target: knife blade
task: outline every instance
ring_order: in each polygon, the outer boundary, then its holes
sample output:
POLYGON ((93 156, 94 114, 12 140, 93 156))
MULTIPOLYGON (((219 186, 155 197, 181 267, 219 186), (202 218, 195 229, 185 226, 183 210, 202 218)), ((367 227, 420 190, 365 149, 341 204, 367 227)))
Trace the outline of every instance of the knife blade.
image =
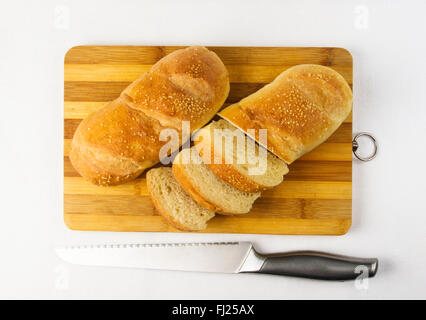
POLYGON ((146 244, 108 244, 65 246, 56 249, 57 255, 65 261, 73 264, 99 266, 169 270, 182 271, 232 273, 262 273, 319 279, 330 280, 347 280, 356 279, 363 271, 365 277, 372 277, 376 274, 378 266, 378 260, 346 257, 318 252, 294 252, 270 255, 265 255, 258 253, 250 242, 212 242, 210 243, 168 243, 146 244))

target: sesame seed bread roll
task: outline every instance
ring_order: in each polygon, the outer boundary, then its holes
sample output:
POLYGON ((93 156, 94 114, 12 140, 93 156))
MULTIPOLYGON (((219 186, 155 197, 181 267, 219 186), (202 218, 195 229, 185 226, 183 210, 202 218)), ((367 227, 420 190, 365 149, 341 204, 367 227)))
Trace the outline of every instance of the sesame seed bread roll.
POLYGON ((81 122, 74 135, 69 156, 74 168, 86 179, 95 184, 103 186, 119 184, 134 179, 143 172, 145 168, 151 167, 157 162, 160 149, 165 142, 159 140, 160 131, 164 128, 158 121, 145 115, 141 112, 131 108, 120 99, 108 103, 99 110, 92 113, 81 122))
MULTIPOLYGON (((348 84, 340 74, 330 68, 318 65, 308 64, 291 67, 282 73, 271 83, 249 96, 221 111, 219 115, 247 133, 248 129, 263 129, 267 129, 267 149, 289 164, 291 163, 323 142, 337 129, 350 113, 352 106, 352 92, 348 84)), ((257 135, 254 140, 259 141, 257 135)))
POLYGON ((289 172, 286 163, 271 153, 267 151, 263 154, 258 151, 260 147, 241 131, 226 120, 220 120, 211 122, 211 123, 198 131, 195 135, 195 147, 204 162, 212 171, 217 176, 229 184, 242 191, 249 192, 257 192, 269 189, 280 184, 283 180, 283 176, 289 172), (225 146, 224 139, 219 143, 216 138, 220 137, 215 135, 215 130, 222 130, 223 137, 232 143, 232 149, 225 150, 225 146), (253 154, 249 153, 247 143, 253 143, 255 148, 253 154), (264 168, 261 168, 261 158, 265 154, 264 168), (232 152, 228 161, 226 152, 232 152), (259 173, 251 169, 256 169, 260 171, 259 173))
MULTIPOLYGON (((191 132, 203 126, 213 117, 223 104, 229 92, 229 78, 227 70, 217 55, 203 47, 190 47, 175 51, 157 62, 152 69, 128 86, 119 97, 94 112, 81 122, 74 135, 69 156, 74 168, 86 179, 95 184, 104 186, 120 184, 136 178, 146 169, 159 162, 159 153, 162 146, 168 142, 159 140, 160 132, 165 129, 176 129, 181 140, 182 121, 190 121, 191 132)), ((185 141, 180 141, 179 145, 185 141)))
POLYGON ((245 192, 238 189, 227 183, 218 177, 210 170, 208 166, 204 164, 197 151, 193 148, 183 150, 174 158, 172 169, 174 177, 184 190, 200 205, 205 208, 216 212, 217 213, 227 215, 248 213, 251 209, 254 202, 260 195, 260 192, 256 193, 245 192))
POLYGON ((165 57, 155 64, 150 71, 146 73, 136 80, 123 91, 121 95, 129 106, 142 111, 148 116, 158 120, 162 126, 180 129, 182 121, 190 121, 191 129, 195 130, 205 125, 217 112, 228 96, 230 86, 228 73, 223 63, 216 54, 203 47, 189 47, 189 48, 175 51, 165 57))

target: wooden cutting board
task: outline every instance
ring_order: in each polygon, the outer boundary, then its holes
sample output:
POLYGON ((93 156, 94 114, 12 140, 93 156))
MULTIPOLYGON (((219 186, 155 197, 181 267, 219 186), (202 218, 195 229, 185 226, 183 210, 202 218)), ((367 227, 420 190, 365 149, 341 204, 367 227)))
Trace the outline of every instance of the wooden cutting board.
MULTIPOLYGON (((146 231, 177 232, 156 213, 147 193, 145 175, 130 183, 112 187, 98 187, 87 182, 73 169, 68 156, 71 140, 75 130, 82 119, 108 101, 115 99, 125 87, 164 56, 181 47, 125 46, 78 46, 69 50, 65 56, 64 79, 64 219, 67 226, 74 230, 123 231, 146 231)), ((352 190, 352 114, 336 132, 324 143, 292 164, 284 182, 276 188, 266 191, 255 203, 250 213, 238 216, 217 216, 208 223, 207 233, 307 234, 318 235, 340 235, 347 232, 351 224, 352 190)), ((210 47, 224 62, 230 74, 231 90, 225 106, 238 101, 270 82, 280 73, 293 65, 311 63, 329 66, 338 72, 352 85, 352 56, 346 49, 337 48, 256 47, 210 47)))

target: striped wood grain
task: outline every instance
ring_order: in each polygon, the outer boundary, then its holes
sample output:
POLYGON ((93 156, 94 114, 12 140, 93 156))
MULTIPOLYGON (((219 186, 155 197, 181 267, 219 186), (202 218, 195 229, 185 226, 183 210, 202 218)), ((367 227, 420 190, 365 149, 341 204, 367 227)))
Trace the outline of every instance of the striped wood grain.
MULTIPOLYGON (((87 182, 75 171, 68 157, 72 137, 81 120, 106 102, 116 98, 125 87, 162 57, 181 47, 111 46, 78 46, 69 50, 65 57, 64 78, 64 219, 69 228, 76 230, 121 231, 153 231, 178 232, 165 223, 162 217, 157 215, 147 193, 144 174, 134 181, 114 187, 97 187, 87 182)), ((280 186, 263 193, 261 198, 256 201, 251 212, 240 216, 217 216, 209 222, 208 227, 204 232, 227 233, 300 234, 336 235, 346 233, 351 224, 352 184, 352 153, 351 149, 352 127, 352 113, 342 125, 326 142, 291 165, 290 172, 280 186)), ((218 54, 229 70, 231 83, 231 91, 224 107, 254 92, 274 79, 279 73, 296 64, 313 63, 329 66, 338 72, 352 85, 352 57, 347 50, 338 48, 230 47, 209 47, 218 54)))

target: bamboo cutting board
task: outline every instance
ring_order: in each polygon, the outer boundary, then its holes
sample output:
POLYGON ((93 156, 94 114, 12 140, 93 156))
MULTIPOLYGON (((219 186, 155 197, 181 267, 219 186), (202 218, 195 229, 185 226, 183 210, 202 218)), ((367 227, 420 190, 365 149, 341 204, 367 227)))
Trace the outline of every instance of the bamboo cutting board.
MULTIPOLYGON (((114 187, 99 187, 86 182, 73 168, 68 157, 71 140, 75 130, 82 119, 108 101, 115 99, 125 87, 161 58, 180 47, 120 46, 78 46, 69 50, 65 56, 64 79, 64 219, 67 226, 74 230, 121 231, 144 231, 177 232, 156 213, 147 193, 145 173, 135 181, 114 187)), ((352 115, 327 141, 289 166, 290 171, 281 185, 265 192, 255 203, 250 213, 238 216, 217 216, 208 223, 207 233, 237 233, 339 235, 346 233, 351 226, 352 188, 352 115)), ((329 66, 338 72, 352 85, 352 57, 347 50, 339 48, 231 47, 210 47, 224 62, 230 74, 231 90, 225 106, 238 101, 270 82, 280 73, 293 65, 311 63, 329 66)))

